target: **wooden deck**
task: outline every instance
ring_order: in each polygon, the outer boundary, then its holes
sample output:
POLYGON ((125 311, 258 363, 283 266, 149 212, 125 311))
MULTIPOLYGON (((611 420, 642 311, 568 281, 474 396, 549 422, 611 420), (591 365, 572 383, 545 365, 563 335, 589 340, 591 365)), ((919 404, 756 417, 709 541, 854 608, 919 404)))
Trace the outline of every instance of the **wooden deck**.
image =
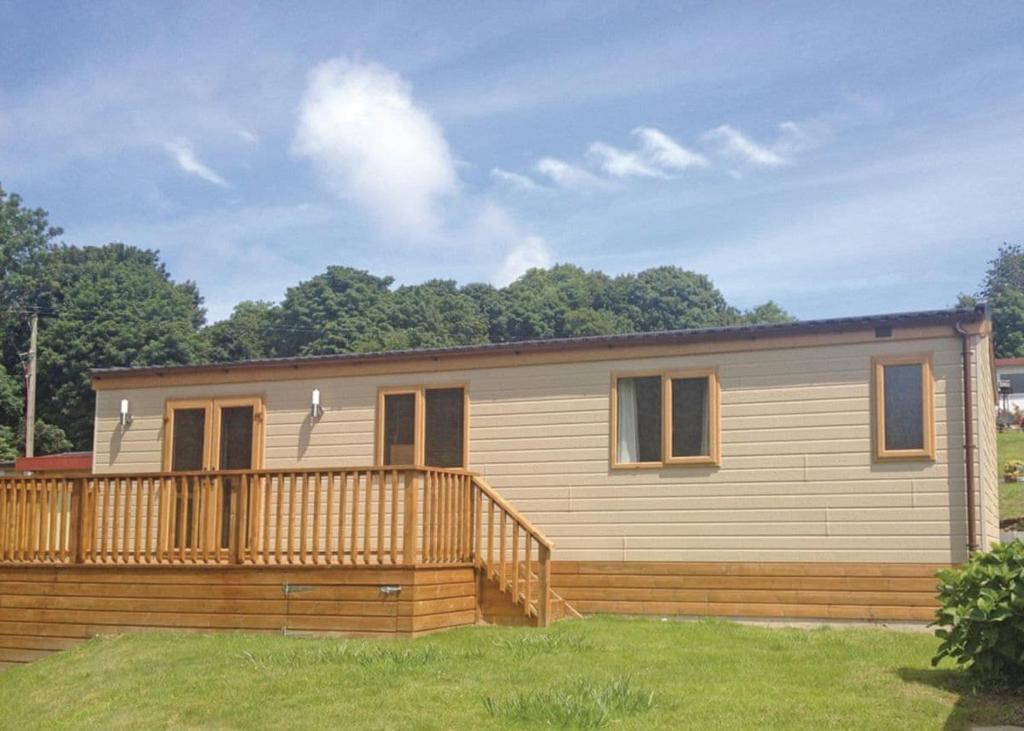
MULTIPOLYGON (((93 635, 141 629, 235 630, 410 635, 497 617, 543 626, 552 621, 551 542, 474 472, 415 467, 28 477, 0 479, 0 663, 23 662, 93 635)), ((554 596, 557 611, 565 611, 564 602, 554 596)))

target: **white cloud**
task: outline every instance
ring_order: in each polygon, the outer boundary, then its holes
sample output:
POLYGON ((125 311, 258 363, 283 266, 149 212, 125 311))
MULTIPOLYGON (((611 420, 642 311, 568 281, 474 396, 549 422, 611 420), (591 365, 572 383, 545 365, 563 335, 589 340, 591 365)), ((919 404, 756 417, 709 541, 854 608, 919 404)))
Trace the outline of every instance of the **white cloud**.
POLYGON ((240 128, 234 131, 235 135, 244 141, 251 144, 258 143, 260 139, 258 135, 250 130, 242 128, 240 128))
POLYGON ((665 173, 647 163, 641 153, 624 150, 602 142, 594 142, 587 151, 587 158, 607 174, 615 178, 637 177, 660 178, 665 177, 665 173))
POLYGON ((184 139, 176 142, 166 143, 165 148, 183 171, 200 178, 210 183, 223 187, 230 187, 230 183, 198 159, 189 142, 184 139))
POLYGON ((640 138, 645 156, 653 163, 663 168, 674 170, 685 170, 691 167, 706 167, 710 164, 705 156, 685 148, 663 132, 655 128, 647 127, 640 127, 633 130, 633 134, 640 138))
POLYGON ((531 191, 539 191, 548 189, 542 186, 528 176, 499 168, 492 168, 490 175, 492 179, 518 190, 531 191))
POLYGON ((440 201, 456 192, 458 182, 453 157, 441 129, 428 113, 414 104, 409 86, 399 75, 379 65, 336 59, 317 65, 310 74, 308 86, 302 102, 294 149, 297 154, 310 160, 334 192, 366 208, 379 222, 413 236, 431 235, 442 222, 437 208, 440 201))
POLYGON ((557 158, 546 157, 539 159, 535 165, 536 171, 546 176, 560 186, 570 189, 590 189, 606 187, 608 183, 586 170, 557 158))
POLYGON ((716 141, 720 143, 720 151, 727 156, 740 158, 755 165, 770 167, 782 166, 788 162, 784 157, 769 147, 758 144, 730 125, 722 125, 706 132, 704 138, 711 141, 716 141))
POLYGON ((493 283, 497 286, 505 286, 513 281, 532 268, 547 268, 553 263, 553 255, 550 249, 543 239, 537 236, 528 236, 509 251, 505 257, 503 263, 492 279, 493 283))

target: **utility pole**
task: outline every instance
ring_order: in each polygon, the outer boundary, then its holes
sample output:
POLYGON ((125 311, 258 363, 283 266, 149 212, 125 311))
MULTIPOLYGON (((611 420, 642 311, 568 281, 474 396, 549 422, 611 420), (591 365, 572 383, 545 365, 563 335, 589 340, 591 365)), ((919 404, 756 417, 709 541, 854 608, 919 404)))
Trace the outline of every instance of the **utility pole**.
POLYGON ((38 312, 32 311, 30 322, 31 327, 30 344, 27 367, 26 386, 27 393, 26 402, 25 445, 25 457, 34 457, 34 430, 37 372, 37 356, 38 312))

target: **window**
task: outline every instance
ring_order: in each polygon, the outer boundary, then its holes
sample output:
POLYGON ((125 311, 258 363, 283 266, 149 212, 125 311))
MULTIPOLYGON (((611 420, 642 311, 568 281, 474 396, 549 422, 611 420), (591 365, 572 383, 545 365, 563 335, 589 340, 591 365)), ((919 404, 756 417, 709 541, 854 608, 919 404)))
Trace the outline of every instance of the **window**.
POLYGON ((718 447, 718 394, 717 375, 711 370, 664 374, 625 374, 614 377, 612 393, 612 466, 625 468, 654 467, 677 464, 717 464, 719 460, 718 447))
POLYGON ((460 386, 433 388, 420 387, 384 389, 380 391, 378 406, 378 439, 377 462, 382 465, 406 465, 421 464, 434 467, 460 468, 466 466, 466 446, 467 402, 465 389, 460 386))
POLYGON ((1024 373, 1014 373, 1012 374, 1003 374, 1000 380, 1005 380, 1009 382, 1011 395, 1019 395, 1024 394, 1024 373))
POLYGON ((875 454, 877 459, 935 459, 934 437, 933 386, 930 356, 914 355, 908 356, 875 358, 874 365, 875 454))

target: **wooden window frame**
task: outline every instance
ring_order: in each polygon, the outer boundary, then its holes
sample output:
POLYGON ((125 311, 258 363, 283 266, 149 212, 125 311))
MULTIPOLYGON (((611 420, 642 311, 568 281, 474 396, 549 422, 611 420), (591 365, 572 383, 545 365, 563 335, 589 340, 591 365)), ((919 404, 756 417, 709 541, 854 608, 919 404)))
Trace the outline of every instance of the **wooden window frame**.
POLYGON ((719 466, 721 462, 720 445, 720 389, 717 368, 710 367, 668 371, 660 370, 617 372, 611 375, 610 402, 610 435, 609 456, 611 469, 620 470, 647 469, 662 469, 667 467, 706 466, 719 466), (618 407, 617 390, 618 380, 626 378, 661 377, 661 461, 623 463, 618 461, 618 433, 617 418, 618 407), (671 457, 671 429, 672 425, 671 402, 671 380, 702 377, 708 379, 708 455, 671 457))
POLYGON ((263 469, 265 428, 265 410, 264 401, 261 396, 231 396, 196 399, 165 399, 163 450, 163 471, 172 472, 173 427, 174 413, 175 409, 205 409, 207 429, 204 438, 203 472, 219 469, 220 409, 226 407, 253 406, 253 438, 252 453, 253 469, 263 469))
POLYGON ((403 386, 387 386, 378 388, 375 421, 375 441, 374 458, 376 466, 401 467, 407 466, 420 468, 425 467, 426 390, 463 389, 463 411, 464 415, 463 436, 462 467, 457 469, 469 469, 470 413, 469 384, 462 382, 403 386), (410 395, 415 396, 414 447, 414 465, 384 465, 384 400, 387 395, 410 395))
POLYGON ((934 382, 933 356, 929 353, 892 356, 880 356, 872 358, 872 374, 874 425, 874 459, 881 461, 906 460, 920 460, 935 461, 936 457, 935 435, 934 382), (899 365, 919 365, 922 369, 922 425, 923 447, 918 449, 889 450, 885 448, 885 412, 884 367, 899 365))

